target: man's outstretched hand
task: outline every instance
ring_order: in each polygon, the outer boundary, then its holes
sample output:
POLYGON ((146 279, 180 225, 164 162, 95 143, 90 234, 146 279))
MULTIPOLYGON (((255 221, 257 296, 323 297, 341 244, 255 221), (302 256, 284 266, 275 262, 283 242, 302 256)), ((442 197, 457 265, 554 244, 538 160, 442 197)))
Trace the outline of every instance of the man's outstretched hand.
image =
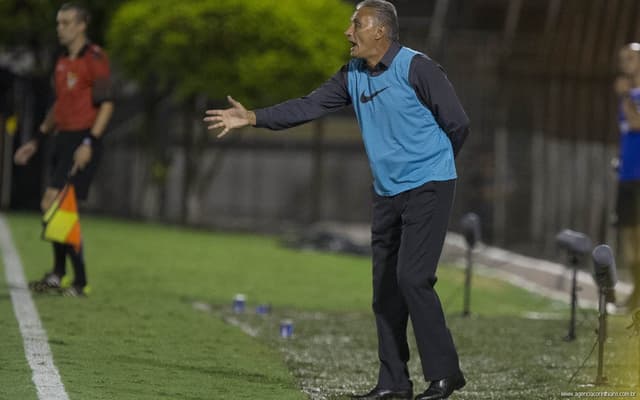
POLYGON ((210 124, 206 127, 209 130, 224 128, 216 137, 220 138, 227 134, 230 130, 256 124, 256 119, 254 111, 249 111, 240 103, 234 100, 231 96, 226 96, 231 106, 230 108, 223 110, 207 110, 204 121, 210 124))

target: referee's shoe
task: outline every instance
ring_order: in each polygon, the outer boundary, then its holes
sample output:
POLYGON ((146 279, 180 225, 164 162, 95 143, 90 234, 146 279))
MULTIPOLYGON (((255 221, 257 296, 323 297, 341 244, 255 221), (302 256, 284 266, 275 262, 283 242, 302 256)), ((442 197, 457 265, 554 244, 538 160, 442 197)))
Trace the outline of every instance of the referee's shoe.
POLYGON ((39 293, 46 292, 50 290, 58 290, 62 288, 62 278, 56 274, 52 272, 46 274, 41 280, 33 281, 29 282, 28 286, 32 290, 39 293))

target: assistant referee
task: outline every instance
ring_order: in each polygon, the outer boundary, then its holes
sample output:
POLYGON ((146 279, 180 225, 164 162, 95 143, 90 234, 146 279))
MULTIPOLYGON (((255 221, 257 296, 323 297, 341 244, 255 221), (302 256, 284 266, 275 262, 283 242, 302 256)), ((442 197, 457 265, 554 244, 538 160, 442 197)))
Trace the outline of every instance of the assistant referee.
MULTIPOLYGON (((48 209, 67 181, 73 182, 78 200, 86 200, 90 184, 98 166, 102 151, 101 138, 111 117, 114 108, 111 96, 110 73, 108 58, 102 49, 89 41, 86 33, 90 18, 87 9, 75 3, 67 3, 62 5, 57 14, 57 34, 63 49, 57 60, 54 73, 55 101, 39 128, 38 134, 19 148, 14 157, 16 164, 25 165, 38 149, 41 139, 46 135, 53 133, 53 154, 50 180, 41 201, 41 207, 43 211, 48 209)), ((31 283, 30 287, 38 292, 53 289, 61 289, 61 283, 66 271, 65 265, 67 256, 71 259, 74 270, 73 284, 62 292, 71 296, 83 296, 87 294, 87 280, 83 252, 84 242, 78 253, 72 246, 58 243, 53 243, 54 264, 53 270, 45 275, 43 279, 31 283)))

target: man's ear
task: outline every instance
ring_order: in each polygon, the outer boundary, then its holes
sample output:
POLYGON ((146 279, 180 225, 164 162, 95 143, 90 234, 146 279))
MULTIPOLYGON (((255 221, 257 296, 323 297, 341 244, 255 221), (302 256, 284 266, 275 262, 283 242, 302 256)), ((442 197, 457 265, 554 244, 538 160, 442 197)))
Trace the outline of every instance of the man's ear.
POLYGON ((382 25, 378 25, 376 29, 375 39, 378 40, 386 36, 386 27, 382 25))

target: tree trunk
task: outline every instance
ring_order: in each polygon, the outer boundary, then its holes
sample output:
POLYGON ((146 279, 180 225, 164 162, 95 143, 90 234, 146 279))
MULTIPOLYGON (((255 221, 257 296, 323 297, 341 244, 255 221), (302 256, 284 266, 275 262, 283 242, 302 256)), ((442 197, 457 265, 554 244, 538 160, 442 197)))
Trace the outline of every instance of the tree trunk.
POLYGON ((158 176, 158 164, 160 161, 165 148, 162 137, 166 134, 163 132, 159 136, 156 127, 156 117, 160 96, 151 84, 147 83, 143 88, 142 94, 144 101, 142 130, 139 142, 142 146, 142 152, 145 156, 147 167, 147 172, 143 181, 140 200, 135 202, 133 207, 138 208, 138 210, 133 212, 151 218, 164 217, 165 202, 164 193, 165 181, 164 177, 158 176))
POLYGON ((192 97, 184 102, 183 107, 183 125, 182 129, 183 165, 182 190, 180 219, 183 224, 189 222, 189 204, 190 192, 192 185, 194 168, 196 161, 194 155, 194 148, 193 144, 194 136, 192 133, 193 119, 194 98, 192 97))

